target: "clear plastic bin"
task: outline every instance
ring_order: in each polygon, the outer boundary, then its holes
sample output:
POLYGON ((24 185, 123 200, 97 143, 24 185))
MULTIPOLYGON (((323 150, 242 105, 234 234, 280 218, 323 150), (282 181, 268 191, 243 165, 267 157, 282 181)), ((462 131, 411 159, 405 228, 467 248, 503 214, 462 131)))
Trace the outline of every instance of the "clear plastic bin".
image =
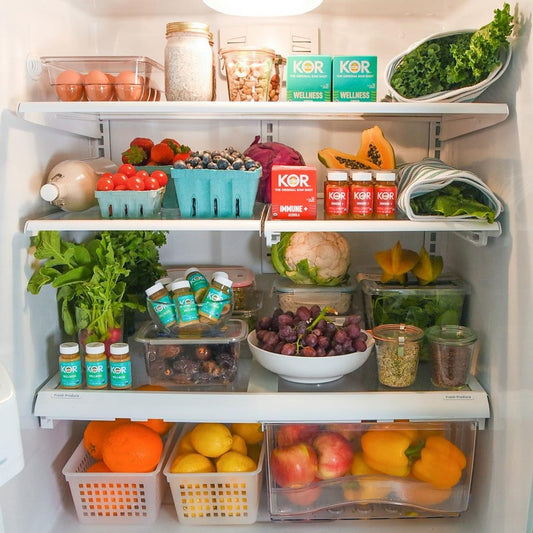
POLYGON ((153 101, 160 100, 164 90, 164 69, 162 65, 148 58, 140 56, 49 56, 39 58, 48 74, 48 88, 45 92, 45 99, 58 99, 62 101, 80 101, 84 100, 95 101, 120 100, 129 101, 153 101))
MULTIPOLYGON (((456 517, 468 509, 474 457, 477 423, 473 421, 398 422, 387 423, 301 424, 268 424, 266 428, 267 450, 267 485, 269 509, 272 520, 313 520, 391 518, 456 517), (459 448, 464 456, 466 464, 459 472, 460 478, 453 486, 445 488, 435 487, 441 480, 434 476, 431 483, 414 477, 412 463, 408 467, 408 474, 402 477, 369 469, 364 455, 357 453, 362 450, 362 438, 365 433, 379 431, 384 434, 382 440, 386 441, 393 432, 406 432, 410 448, 430 446, 429 436, 443 437, 459 448), (307 442, 314 450, 317 445, 316 437, 327 433, 337 433, 350 443, 353 454, 337 452, 337 459, 329 464, 348 469, 347 473, 327 479, 316 480, 300 488, 281 487, 276 481, 272 461, 273 450, 278 446, 286 446, 291 443, 307 442)), ((391 454, 383 456, 391 458, 396 445, 392 441, 383 445, 391 447, 391 454)), ((322 440, 322 453, 327 454, 326 441, 322 440)), ((337 445, 336 450, 346 449, 337 445)))

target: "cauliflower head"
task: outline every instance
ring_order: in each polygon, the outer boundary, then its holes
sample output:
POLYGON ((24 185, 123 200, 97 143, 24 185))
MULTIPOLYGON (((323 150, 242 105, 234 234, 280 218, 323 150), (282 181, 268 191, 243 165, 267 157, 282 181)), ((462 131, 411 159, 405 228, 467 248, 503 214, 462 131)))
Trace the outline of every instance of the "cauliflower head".
POLYGON ((350 262, 350 250, 346 239, 336 232, 293 232, 283 233, 279 243, 273 245, 271 256, 273 265, 277 272, 296 283, 334 286, 346 282, 348 278, 348 270, 350 262))

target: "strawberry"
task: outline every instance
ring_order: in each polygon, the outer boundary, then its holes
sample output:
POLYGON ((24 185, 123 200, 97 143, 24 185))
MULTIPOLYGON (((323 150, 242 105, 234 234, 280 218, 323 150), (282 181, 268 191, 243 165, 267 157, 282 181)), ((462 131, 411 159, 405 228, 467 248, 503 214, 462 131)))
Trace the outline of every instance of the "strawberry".
POLYGON ((174 154, 178 153, 180 147, 180 143, 179 143, 175 140, 171 138, 166 138, 161 141, 161 143, 167 144, 172 150, 174 154))
POLYGON ((148 158, 150 158, 150 155, 151 149, 154 145, 154 143, 151 139, 147 138, 141 138, 137 137, 132 140, 130 144, 130 147, 137 146, 143 149, 146 153, 148 158))
POLYGON ((174 157, 174 153, 171 147, 167 143, 161 142, 161 143, 154 145, 151 151, 151 160, 155 162, 160 165, 167 165, 172 163, 174 157))
POLYGON ((137 166, 141 166, 146 164, 149 159, 148 155, 144 149, 138 146, 132 146, 122 153, 122 163, 129 164, 137 166))
POLYGON ((174 155, 173 162, 174 163, 180 160, 186 160, 189 156, 190 152, 186 152, 188 153, 178 153, 174 155))

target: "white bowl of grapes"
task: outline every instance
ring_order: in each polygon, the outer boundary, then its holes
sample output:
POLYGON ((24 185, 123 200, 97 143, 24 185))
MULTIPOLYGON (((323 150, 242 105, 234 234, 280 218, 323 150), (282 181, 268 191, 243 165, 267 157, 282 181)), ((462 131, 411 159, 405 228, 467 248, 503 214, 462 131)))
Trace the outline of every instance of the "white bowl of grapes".
POLYGON ((260 318, 254 330, 250 332, 247 339, 253 357, 263 367, 288 381, 307 384, 325 383, 337 380, 361 367, 367 360, 374 346, 374 339, 370 334, 361 328, 362 323, 360 315, 337 317, 329 314, 332 310, 326 307, 313 306, 309 307, 301 306, 294 312, 276 309, 272 315, 260 318))

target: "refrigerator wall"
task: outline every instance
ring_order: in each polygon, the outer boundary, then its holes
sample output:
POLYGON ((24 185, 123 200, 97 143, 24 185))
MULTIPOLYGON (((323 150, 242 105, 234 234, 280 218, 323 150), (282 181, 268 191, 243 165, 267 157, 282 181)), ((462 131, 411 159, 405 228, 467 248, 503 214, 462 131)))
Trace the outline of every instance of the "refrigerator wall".
MULTIPOLYGON (((320 50, 331 55, 349 53, 378 56, 378 100, 384 96, 383 71, 389 59, 426 35, 453 29, 476 28, 491 20, 493 9, 502 6, 482 0, 450 1, 324 0, 323 6, 310 14, 295 18, 258 20, 214 14, 199 1, 155 0, 149 3, 117 0, 52 0, 27 4, 10 3, 3 8, 0 63, 3 81, 0 87, 0 185, 1 189, 0 266, 4 310, 0 324, 0 360, 13 379, 17 397, 25 461, 24 470, 0 489, 0 503, 6 532, 78 531, 71 501, 61 470, 80 438, 82 426, 79 422, 57 422, 53 430, 41 429, 32 413, 35 390, 57 369, 57 347, 61 339, 54 291, 48 288, 36 297, 25 292, 33 258, 28 252, 29 238, 23 233, 24 222, 53 210, 39 198, 39 189, 51 166, 67 158, 81 159, 97 155, 97 143, 82 136, 25 121, 15 114, 18 101, 39 100, 38 57, 48 55, 144 55, 163 63, 165 23, 176 20, 202 20, 214 30, 217 50, 218 29, 243 26, 250 35, 259 24, 277 26, 272 45, 284 46, 292 27, 306 26, 318 31, 320 50)), ((479 432, 470 510, 459 518, 443 520, 365 521, 327 524, 334 530, 388 531, 509 532, 525 531, 528 523, 533 466, 529 448, 533 435, 532 360, 528 333, 533 317, 530 276, 533 246, 531 218, 533 154, 531 149, 533 76, 529 59, 533 54, 530 36, 533 0, 526 0, 516 6, 518 29, 509 72, 483 95, 480 101, 508 103, 511 116, 502 124, 443 143, 440 157, 459 168, 470 169, 483 178, 504 202, 503 235, 478 248, 450 234, 438 236, 439 252, 444 254, 446 263, 474 286, 469 311, 469 324, 480 333, 481 347, 476 372, 491 399, 491 418, 484 431, 479 432)), ((173 233, 161 254, 164 264, 230 263, 238 262, 259 272, 268 268, 263 244, 254 232, 233 235, 173 233)), ((221 148, 229 142, 242 149, 251 143, 259 125, 248 123, 150 121, 141 124, 117 122, 113 124, 111 157, 119 163, 121 152, 133 136, 174 136, 199 148, 221 148)), ((315 154, 318 149, 329 145, 348 152, 357 151, 359 133, 368 123, 346 122, 300 123, 292 121, 279 127, 278 139, 299 149, 308 163, 319 165, 315 154)), ((384 121, 382 125, 403 163, 425 156, 428 134, 423 125, 405 130, 401 123, 384 121)), ((374 250, 394 243, 399 235, 350 235, 354 266, 370 264, 374 250)), ((415 234, 400 236, 408 247, 419 248, 423 237, 415 234)), ((217 76, 217 99, 228 99, 224 79, 217 76)), ((318 527, 306 523, 297 529, 319 531, 318 527)))

